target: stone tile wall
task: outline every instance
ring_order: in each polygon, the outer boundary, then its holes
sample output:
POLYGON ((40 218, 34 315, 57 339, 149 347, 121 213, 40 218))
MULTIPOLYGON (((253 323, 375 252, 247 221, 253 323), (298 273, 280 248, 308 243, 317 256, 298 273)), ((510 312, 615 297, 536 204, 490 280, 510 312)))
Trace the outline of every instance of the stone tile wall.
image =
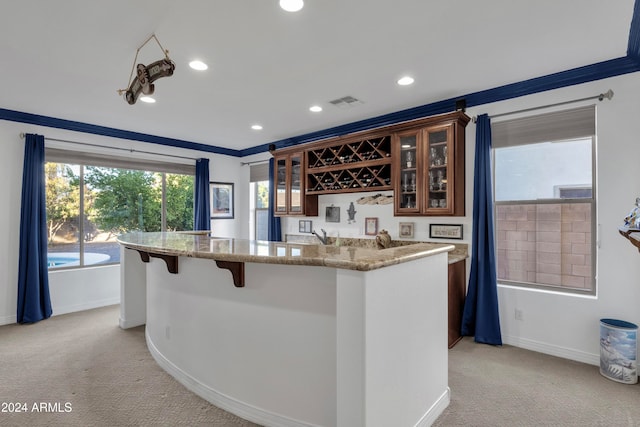
POLYGON ((497 205, 496 215, 497 279, 519 282, 535 283, 570 288, 591 289, 593 285, 591 251, 591 205, 584 203, 577 204, 497 205))

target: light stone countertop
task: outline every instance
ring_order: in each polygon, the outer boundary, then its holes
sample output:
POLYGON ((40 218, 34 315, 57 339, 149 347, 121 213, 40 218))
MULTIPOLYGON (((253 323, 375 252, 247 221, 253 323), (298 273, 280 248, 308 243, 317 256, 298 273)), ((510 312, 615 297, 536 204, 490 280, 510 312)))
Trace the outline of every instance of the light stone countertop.
MULTIPOLYGON (((448 263, 451 264, 466 260, 469 256, 467 243, 451 243, 447 242, 447 244, 453 245, 455 248, 448 253, 448 263)), ((375 238, 341 238, 339 242, 339 246, 370 248, 374 249, 378 247, 375 238)), ((286 234, 285 238, 288 243, 318 244, 318 240, 314 235, 286 234)), ((392 240, 391 244, 393 248, 421 243, 443 244, 436 242, 419 241, 407 240, 392 240)), ((334 237, 328 237, 328 245, 337 245, 337 239, 334 237)))
POLYGON ((203 258, 222 261, 321 266, 362 271, 367 271, 407 262, 416 259, 454 250, 455 245, 442 243, 420 243, 383 249, 356 247, 260 241, 241 239, 223 238, 212 236, 207 232, 154 232, 148 233, 139 232, 125 234, 118 236, 118 242, 128 248, 145 252, 164 255, 203 258))

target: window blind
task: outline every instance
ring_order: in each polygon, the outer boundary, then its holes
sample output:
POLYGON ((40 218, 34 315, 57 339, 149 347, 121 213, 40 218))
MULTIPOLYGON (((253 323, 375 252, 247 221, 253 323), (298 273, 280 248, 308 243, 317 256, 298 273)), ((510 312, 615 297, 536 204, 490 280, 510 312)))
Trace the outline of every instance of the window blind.
POLYGON ((134 158, 128 158, 109 155, 83 152, 52 148, 45 148, 45 160, 49 162, 75 164, 80 164, 92 166, 139 170, 157 172, 163 172, 190 175, 195 175, 195 164, 174 163, 134 158))
POLYGON ((269 181, 269 162, 264 163, 254 164, 250 165, 250 182, 269 181))
POLYGON ((499 148, 536 143, 565 140, 593 136, 596 128, 595 117, 595 105, 515 119, 492 123, 492 148, 499 148))

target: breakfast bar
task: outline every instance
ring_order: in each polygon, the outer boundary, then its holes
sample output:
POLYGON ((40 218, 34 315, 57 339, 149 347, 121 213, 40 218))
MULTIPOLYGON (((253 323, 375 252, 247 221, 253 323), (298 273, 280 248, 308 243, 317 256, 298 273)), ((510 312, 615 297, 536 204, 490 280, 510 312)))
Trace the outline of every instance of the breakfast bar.
POLYGON ((148 349, 160 366, 185 386, 214 405, 264 426, 429 426, 449 404, 447 341, 447 256, 453 244, 421 243, 384 249, 258 241, 215 237, 206 232, 170 232, 162 233, 130 233, 121 236, 121 328, 145 325, 148 349))

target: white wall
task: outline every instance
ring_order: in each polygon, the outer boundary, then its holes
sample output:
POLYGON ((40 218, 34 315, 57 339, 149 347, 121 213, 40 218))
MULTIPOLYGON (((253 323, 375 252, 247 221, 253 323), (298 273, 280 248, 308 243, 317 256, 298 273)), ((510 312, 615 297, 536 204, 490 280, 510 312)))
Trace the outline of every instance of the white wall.
MULTIPOLYGON (((492 115, 597 95, 611 89, 616 93, 611 101, 590 101, 597 104, 597 218, 600 246, 597 252, 597 296, 589 297, 502 286, 498 288, 502 333, 504 343, 593 364, 599 364, 599 319, 609 317, 640 324, 640 254, 617 230, 640 194, 640 169, 637 164, 640 153, 639 135, 637 121, 640 114, 640 105, 637 101, 640 85, 639 75, 636 73, 468 109, 468 115, 487 114, 492 115), (522 311, 523 320, 515 320, 515 309, 522 311)), ((471 122, 467 128, 467 163, 472 162, 475 142, 475 125, 471 122)), ((467 200, 468 206, 472 206, 472 195, 467 200)))
MULTIPOLYGON (((378 194, 393 196, 392 190, 383 192, 359 193, 324 195, 319 196, 318 216, 312 217, 282 217, 282 228, 283 234, 306 234, 299 232, 299 220, 311 220, 313 230, 322 235, 321 229, 324 229, 329 237, 351 238, 375 238, 365 234, 364 224, 367 217, 378 218, 378 230, 387 230, 393 239, 399 239, 399 222, 414 222, 414 236, 413 240, 420 241, 428 240, 442 242, 466 243, 470 245, 471 241, 472 206, 466 205, 466 217, 394 217, 393 203, 383 205, 358 204, 358 199, 364 196, 370 196, 378 194), (463 240, 429 239, 429 226, 431 224, 463 224, 463 240), (331 206, 340 207, 340 223, 326 222, 325 218, 326 208, 331 206), (348 210, 352 201, 356 212, 354 222, 348 223, 348 210)), ((472 175, 471 182, 467 182, 467 186, 472 186, 472 175)), ((401 238, 405 240, 412 240, 407 238, 401 238)))
MULTIPOLYGON (((615 94, 613 100, 597 103, 597 151, 598 173, 597 181, 599 238, 601 246, 597 254, 598 288, 596 297, 585 297, 499 286, 501 323, 504 342, 589 363, 598 363, 599 334, 598 321, 604 317, 613 317, 639 324, 640 320, 640 260, 638 251, 618 233, 617 228, 640 194, 640 170, 637 166, 640 150, 636 123, 640 113, 640 105, 637 101, 640 85, 638 73, 617 77, 472 108, 467 111, 470 116, 485 113, 491 115, 596 95, 611 88, 615 94), (516 321, 513 314, 517 307, 523 314, 523 320, 516 321)), ((0 164, 4 179, 0 183, 0 192, 6 208, 0 211, 0 231, 3 237, 0 254, 0 323, 15 322, 19 227, 20 194, 23 148, 23 142, 18 136, 20 132, 40 133, 50 137, 127 146, 141 146, 150 151, 157 151, 202 157, 203 153, 82 134, 9 122, 0 122, 0 138, 3 148, 0 164)), ((362 194, 320 196, 320 216, 311 218, 315 230, 323 228, 334 236, 339 232, 342 237, 364 237, 363 221, 366 216, 379 217, 379 227, 388 230, 394 238, 398 235, 398 221, 416 222, 415 240, 428 239, 428 223, 464 223, 464 242, 470 243, 473 199, 473 169, 475 138, 475 126, 471 121, 467 127, 466 146, 466 216, 454 218, 394 217, 392 205, 372 206, 354 204, 357 211, 355 224, 346 224, 346 211, 351 201, 356 201, 362 194), (332 204, 341 207, 342 220, 340 224, 324 222, 324 209, 332 204)), ((240 159, 227 156, 211 155, 211 181, 235 182, 235 218, 231 220, 217 220, 213 222, 214 234, 248 238, 248 166, 240 166, 241 162, 269 158, 268 152, 240 159)), ((284 233, 298 233, 298 218, 293 217, 283 220, 284 233)), ((51 297, 60 307, 73 306, 74 301, 60 302, 57 294, 51 297)))
MULTIPOLYGON (((616 93, 612 100, 600 102, 595 100, 554 109, 561 109, 597 103, 597 178, 596 183, 600 248, 597 253, 597 295, 592 297, 510 287, 500 285, 498 290, 503 342, 509 344, 592 364, 599 364, 599 319, 607 317, 616 318, 640 324, 640 254, 617 230, 640 195, 640 168, 636 165, 640 154, 639 132, 636 123, 640 113, 640 105, 637 101, 640 85, 638 73, 617 77, 467 109, 470 116, 486 113, 492 115, 593 96, 611 89, 616 93), (522 311, 523 320, 515 320, 515 309, 522 311)), ((313 220, 313 228, 319 232, 322 227, 332 236, 364 238, 364 217, 379 217, 379 228, 388 230, 394 239, 398 237, 398 222, 415 222, 415 240, 428 240, 429 223, 460 223, 464 225, 464 243, 471 245, 473 197, 473 176, 475 148, 475 125, 472 120, 466 129, 466 217, 393 217, 393 205, 376 206, 354 205, 357 212, 355 224, 347 224, 346 209, 361 196, 369 193, 359 193, 343 195, 324 195, 319 197, 319 216, 306 218, 313 220), (332 205, 341 207, 341 223, 325 223, 324 218, 325 207, 332 205)), ((290 217, 283 220, 283 233, 298 234, 298 218, 290 217)), ((553 107, 540 112, 554 111, 553 107)))
MULTIPOLYGON (((0 182, 0 196, 5 207, 0 210, 0 233, 3 237, 0 247, 0 324, 14 323, 16 319, 20 207, 24 142, 19 133, 38 133, 46 137, 94 144, 197 158, 210 158, 210 181, 234 182, 236 194, 234 219, 211 221, 214 232, 223 236, 248 237, 248 199, 244 184, 248 179, 248 171, 245 179, 239 158, 119 139, 0 120, 0 141, 3 151, 0 161, 3 178, 0 182)), ((106 305, 120 303, 119 266, 103 266, 81 269, 52 272, 49 276, 52 307, 55 315, 106 305)), ((50 141, 45 144, 51 147, 108 153, 114 155, 147 158, 155 158, 150 155, 88 147, 50 141)), ((189 160, 173 159, 177 162, 190 162, 189 160)), ((166 161, 168 157, 156 157, 166 161)))
MULTIPOLYGON (((248 238, 249 204, 249 172, 248 167, 242 167, 241 163, 244 159, 230 156, 214 155, 204 156, 210 158, 210 181, 225 182, 230 182, 234 183, 234 219, 213 219, 211 225, 214 235, 222 237, 248 238)), ((200 153, 200 156, 207 153, 200 153)))

